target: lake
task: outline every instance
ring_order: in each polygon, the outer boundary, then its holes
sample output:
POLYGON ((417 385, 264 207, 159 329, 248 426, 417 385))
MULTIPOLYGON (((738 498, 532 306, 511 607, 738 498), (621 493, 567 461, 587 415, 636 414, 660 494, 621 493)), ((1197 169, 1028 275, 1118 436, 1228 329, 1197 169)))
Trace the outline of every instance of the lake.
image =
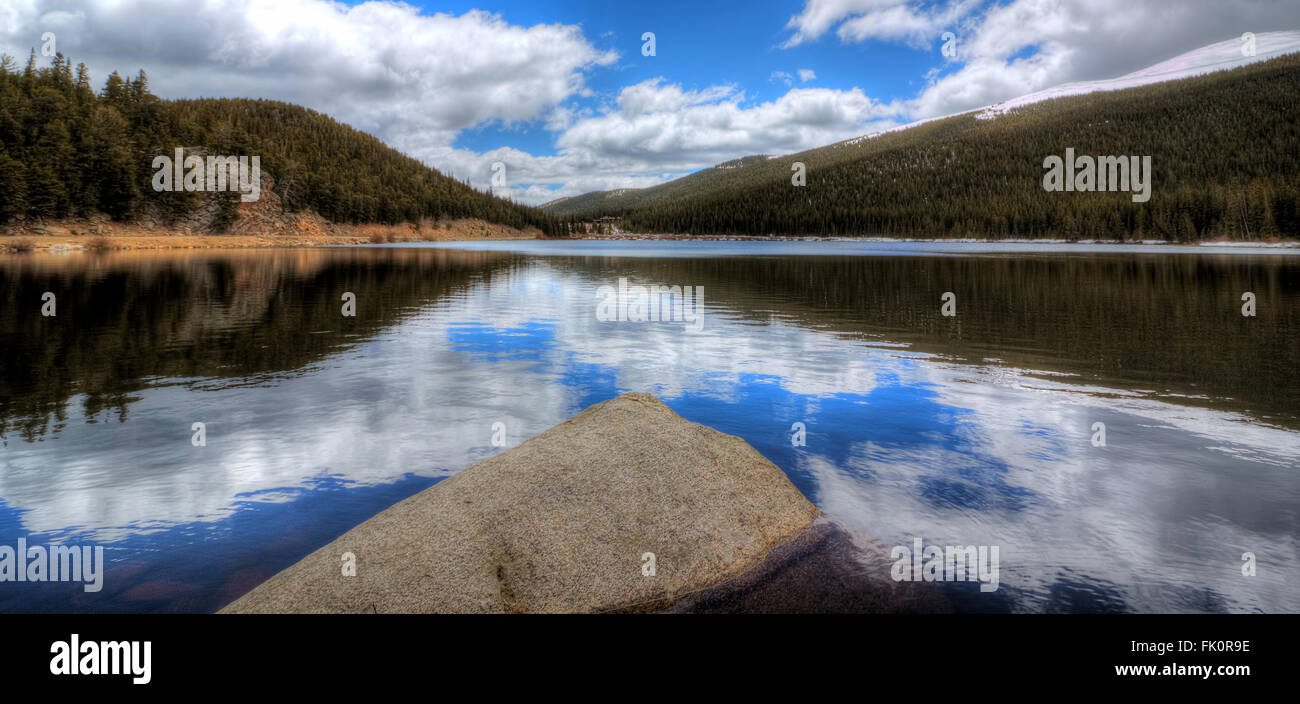
POLYGON ((999 546, 1001 587, 987 594, 970 582, 944 585, 961 610, 1004 612, 1300 612, 1300 250, 1195 247, 824 242, 562 242, 428 244, 304 249, 147 251, 0 255, 0 437, 0 543, 102 545, 107 566, 101 591, 87 594, 79 583, 0 583, 0 612, 211 612, 389 505, 552 426, 588 406, 627 391, 651 391, 682 416, 747 440, 829 516, 888 547, 914 544, 999 546), (700 330, 679 321, 598 320, 600 293, 620 282, 700 287, 700 330), (1244 292, 1254 293, 1255 316, 1242 316, 1244 292), (54 293, 55 316, 42 315, 44 293, 54 293), (354 293, 355 316, 343 316, 344 293, 354 293), (1253 554, 1255 575, 1243 575, 1244 553, 1253 554))

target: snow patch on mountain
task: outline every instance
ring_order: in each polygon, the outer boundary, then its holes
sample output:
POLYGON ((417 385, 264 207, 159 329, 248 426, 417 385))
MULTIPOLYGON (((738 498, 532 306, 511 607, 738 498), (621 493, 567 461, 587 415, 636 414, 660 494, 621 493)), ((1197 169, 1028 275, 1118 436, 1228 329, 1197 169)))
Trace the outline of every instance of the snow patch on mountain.
POLYGON ((1027 105, 1055 98, 1088 94, 1095 92, 1120 90, 1162 82, 1181 79, 1234 68, 1300 51, 1300 31, 1281 31, 1255 34, 1255 52, 1252 57, 1243 54, 1246 43, 1239 38, 1217 43, 1188 52, 1150 67, 1113 79, 1069 83, 1025 95, 984 108, 976 117, 982 119, 990 119, 1027 105))
POLYGON ((1056 98, 1082 95, 1095 92, 1120 90, 1227 70, 1293 53, 1300 52, 1300 30, 1259 33, 1255 35, 1255 51, 1253 56, 1245 56, 1242 49, 1246 44, 1240 37, 1209 45, 1183 54, 1171 59, 1117 78, 1069 83, 1024 95, 993 105, 953 114, 928 118, 846 141, 844 145, 856 144, 889 133, 905 130, 930 122, 973 113, 977 119, 992 119, 1027 105, 1056 98))

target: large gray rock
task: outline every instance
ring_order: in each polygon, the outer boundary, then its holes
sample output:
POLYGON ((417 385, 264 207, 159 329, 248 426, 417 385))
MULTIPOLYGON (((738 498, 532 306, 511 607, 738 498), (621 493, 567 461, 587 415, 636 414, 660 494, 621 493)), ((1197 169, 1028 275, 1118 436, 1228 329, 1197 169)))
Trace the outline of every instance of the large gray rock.
POLYGON ((773 549, 794 539, 810 527, 818 512, 776 467, 741 439, 686 421, 649 394, 627 394, 596 405, 515 448, 481 462, 385 510, 226 606, 222 612, 589 612, 620 610, 647 611, 663 608, 692 593, 726 582, 761 564, 773 549), (356 556, 356 576, 342 576, 342 554, 349 552, 356 556), (654 553, 656 575, 643 575, 643 553, 654 553))

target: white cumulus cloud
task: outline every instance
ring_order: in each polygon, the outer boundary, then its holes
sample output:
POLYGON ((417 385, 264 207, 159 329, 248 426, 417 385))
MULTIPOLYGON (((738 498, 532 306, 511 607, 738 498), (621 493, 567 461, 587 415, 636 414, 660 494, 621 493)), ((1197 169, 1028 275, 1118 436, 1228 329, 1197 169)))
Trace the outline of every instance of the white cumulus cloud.
POLYGON ((923 89, 906 104, 910 118, 921 119, 966 111, 1067 82, 1117 77, 1199 47, 1237 37, 1246 31, 1259 32, 1297 28, 1297 3, 1283 0, 1013 0, 1001 3, 967 0, 923 4, 914 0, 807 0, 802 11, 791 18, 787 28, 792 32, 783 45, 788 48, 819 39, 834 29, 840 42, 890 41, 933 51, 938 62, 945 30, 956 36, 956 69, 944 75, 932 70, 923 89))

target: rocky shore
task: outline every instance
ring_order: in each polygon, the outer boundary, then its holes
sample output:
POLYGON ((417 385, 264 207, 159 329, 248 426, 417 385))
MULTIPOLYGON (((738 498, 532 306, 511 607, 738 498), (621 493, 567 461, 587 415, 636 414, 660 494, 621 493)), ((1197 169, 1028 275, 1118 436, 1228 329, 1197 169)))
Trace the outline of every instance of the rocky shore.
POLYGON ((517 447, 480 462, 369 519, 222 609, 226 613, 480 613, 704 611, 898 611, 925 603, 878 574, 870 558, 874 551, 841 529, 818 518, 819 513, 779 469, 742 440, 683 419, 651 395, 631 393, 597 404, 517 447), (355 576, 346 575, 348 559, 354 560, 355 576))

